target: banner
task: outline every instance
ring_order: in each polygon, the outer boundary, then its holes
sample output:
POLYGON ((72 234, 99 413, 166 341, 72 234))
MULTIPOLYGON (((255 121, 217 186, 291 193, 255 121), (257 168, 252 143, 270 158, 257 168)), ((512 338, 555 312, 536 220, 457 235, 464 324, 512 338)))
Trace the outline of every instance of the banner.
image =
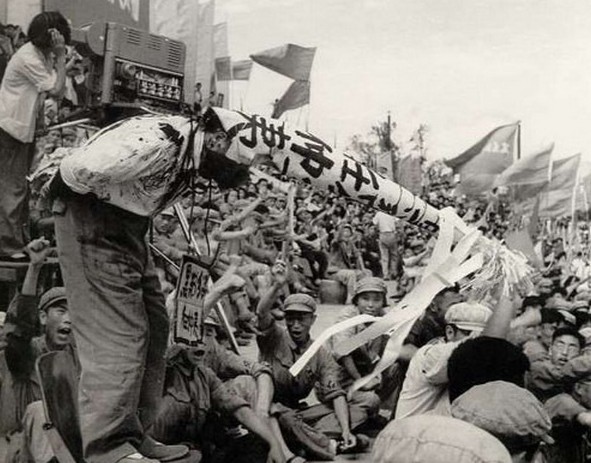
POLYGON ((313 62, 315 56, 316 48, 307 48, 292 44, 287 44, 282 46, 270 49, 254 54, 250 56, 252 60, 262 66, 272 70, 292 79, 297 80, 306 81, 310 79, 310 75, 313 62))
POLYGON ((437 228, 439 220, 439 212, 420 198, 399 185, 375 172, 353 159, 333 150, 329 143, 304 130, 287 128, 284 122, 258 115, 252 115, 236 111, 229 111, 218 108, 213 108, 224 128, 233 139, 226 157, 240 164, 252 165, 255 159, 271 163, 284 175, 307 180, 316 187, 335 192, 339 196, 353 199, 414 224, 418 224, 430 228, 437 228))
POLYGON ((275 104, 272 117, 278 119, 285 111, 299 108, 310 103, 310 81, 295 81, 290 86, 278 102, 275 104))
POLYGON ((460 184, 458 188, 458 193, 470 196, 478 196, 492 189, 496 177, 513 163, 514 157, 515 139, 519 124, 516 123, 499 127, 492 131, 476 144, 455 158, 443 161, 456 172, 455 173, 460 175, 460 184))
POLYGON ((232 68, 232 80, 249 80, 253 64, 253 60, 241 60, 233 63, 232 68))

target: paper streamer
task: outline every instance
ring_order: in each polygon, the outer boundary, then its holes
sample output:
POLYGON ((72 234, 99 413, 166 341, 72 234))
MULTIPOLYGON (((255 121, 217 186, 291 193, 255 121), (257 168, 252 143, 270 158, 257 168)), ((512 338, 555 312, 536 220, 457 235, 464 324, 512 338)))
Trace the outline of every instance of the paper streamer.
POLYGON ((293 376, 297 376, 305 366, 313 357, 324 343, 328 341, 331 337, 340 332, 361 324, 373 322, 380 319, 378 317, 362 314, 340 322, 324 331, 292 366, 289 371, 293 376))
MULTIPOLYGON (((343 153, 335 152, 330 145, 307 131, 287 128, 284 122, 261 116, 215 108, 214 110, 233 142, 225 156, 234 161, 250 166, 263 161, 272 163, 284 175, 305 180, 316 188, 336 193, 341 197, 349 198, 411 223, 434 230, 440 227, 446 218, 445 230, 440 232, 439 241, 423 279, 429 285, 418 291, 412 291, 398 306, 401 310, 416 309, 419 316, 438 292, 476 270, 481 272, 471 282, 470 290, 475 294, 488 291, 504 278, 507 283, 508 290, 513 290, 531 277, 530 270, 517 255, 501 247, 500 243, 492 241, 473 231, 452 211, 439 211, 396 183, 385 178, 343 153), (479 255, 464 263, 466 257, 475 244, 479 255), (451 246, 459 239, 460 242, 450 257, 451 246), (489 264, 484 269, 480 269, 485 255, 489 264), (492 263, 493 271, 486 269, 492 263)), ((399 325, 394 311, 375 322, 365 330, 335 347, 338 356, 345 355, 371 340, 386 333, 394 331, 399 325)), ((392 345, 385 362, 397 357, 399 348, 392 345)), ((303 360, 292 373, 297 374, 305 364, 303 360)), ((309 362, 311 355, 304 358, 309 362)))

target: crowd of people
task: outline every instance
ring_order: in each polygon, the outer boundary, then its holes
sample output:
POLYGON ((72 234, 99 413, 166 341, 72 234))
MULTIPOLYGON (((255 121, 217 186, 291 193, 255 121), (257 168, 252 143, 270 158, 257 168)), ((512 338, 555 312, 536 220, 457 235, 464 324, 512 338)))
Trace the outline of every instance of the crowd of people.
MULTIPOLYGON (((2 319, 0 342, 0 459, 9 462, 62 462, 62 452, 51 433, 41 391, 43 381, 34 366, 40 357, 56 351, 71 376, 76 397, 63 396, 58 408, 71 412, 82 444, 68 451, 91 463, 186 462, 208 461, 225 462, 333 460, 341 454, 371 452, 371 461, 462 462, 585 462, 589 460, 588 429, 591 425, 591 280, 587 223, 566 219, 529 226, 536 256, 535 290, 508 298, 501 290, 485 300, 468 300, 459 286, 449 285, 437 295, 405 339, 395 364, 353 393, 350 386, 373 371, 386 348, 387 336, 378 337, 344 356, 336 346, 367 328, 360 324, 338 333, 324 344, 296 377, 288 371, 312 343, 311 332, 323 303, 338 304, 337 322, 361 315, 380 317, 401 309, 396 303, 419 285, 437 238, 432 232, 375 211, 330 191, 319 191, 304 181, 292 181, 266 165, 241 186, 220 189, 210 178, 194 179, 175 210, 149 198, 139 202, 135 189, 101 197, 107 181, 92 175, 80 178, 84 155, 102 147, 100 136, 91 148, 78 149, 90 135, 85 128, 64 128, 33 137, 36 126, 30 114, 24 137, 5 124, 8 83, 0 87, 0 157, 31 156, 19 172, 4 172, 13 184, 17 175, 30 176, 33 193, 26 221, 29 238, 4 225, 15 218, 8 214, 0 218, 0 251, 6 260, 28 262, 26 274, 2 319), (214 282, 204 293, 201 341, 193 345, 175 341, 179 273, 186 254, 196 255, 214 282), (40 272, 58 244, 60 267, 53 288, 40 281, 40 272), (51 176, 49 202, 43 185, 51 176), (211 310, 220 303, 226 318, 211 310)), ((523 225, 523 218, 502 191, 477 200, 455 196, 453 175, 437 163, 424 168, 423 198, 437 208, 450 207, 487 236, 501 240, 523 225)), ((46 53, 36 56, 35 102, 40 90, 61 96, 65 85, 68 29, 57 16, 42 17, 43 24, 33 21, 28 43, 46 53)), ((227 149, 227 133, 209 121, 203 130, 203 145, 213 153, 227 149)), ((123 123, 111 131, 123 138, 133 131, 123 123)), ((66 118, 68 104, 44 111, 66 118)), ((10 60, 4 77, 18 74, 10 60)), ((167 115, 167 123, 183 125, 182 119, 167 115)), ((3 31, 16 44, 10 26, 3 31)))

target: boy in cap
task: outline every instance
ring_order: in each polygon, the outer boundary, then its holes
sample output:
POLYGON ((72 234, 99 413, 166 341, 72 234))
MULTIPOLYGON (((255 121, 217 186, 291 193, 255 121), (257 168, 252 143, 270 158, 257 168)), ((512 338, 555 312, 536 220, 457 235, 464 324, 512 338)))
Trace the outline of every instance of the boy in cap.
MULTIPOLYGON (((349 319, 362 314, 378 317, 383 316, 387 301, 387 288, 383 279, 375 277, 365 277, 357 282, 352 300, 353 304, 344 308, 337 318, 336 323, 349 319)), ((382 355, 387 342, 387 337, 383 336, 375 339, 347 355, 336 359, 341 366, 340 383, 342 387, 347 388, 355 381, 371 373, 382 355)), ((392 390, 393 379, 387 371, 381 378, 377 378, 355 394, 361 394, 365 396, 365 402, 370 416, 378 412, 380 397, 386 398, 392 390)), ((334 335, 331 339, 332 348, 336 347, 341 341, 352 337, 365 329, 366 325, 357 325, 334 335)))
POLYGON ((396 408, 395 415, 396 419, 403 418, 432 411, 441 415, 449 415, 449 401, 447 389, 447 362, 453 352, 461 342, 471 336, 480 334, 484 328, 491 314, 490 309, 478 303, 459 303, 451 306, 445 314, 445 338, 438 338, 417 351, 410 362, 396 408))
POLYGON ((37 461, 49 461, 54 455, 43 429, 45 418, 41 401, 41 395, 34 367, 36 359, 42 354, 57 350, 65 350, 70 354, 74 365, 76 365, 76 354, 71 335, 72 328, 66 298, 65 289, 61 287, 52 288, 39 297, 37 293, 37 280, 44 262, 50 251, 49 242, 41 238, 32 241, 25 248, 30 258, 28 269, 20 293, 13 299, 6 317, 5 333, 7 346, 0 354, 0 437, 8 442, 8 454, 5 461, 9 463, 25 456, 33 458, 37 461), (44 330, 43 334, 38 336, 37 328, 40 323, 44 330))
POLYGON ((293 294, 287 297, 283 305, 286 329, 279 325, 271 313, 280 291, 287 281, 287 268, 283 262, 277 261, 272 270, 273 284, 267 293, 262 297, 257 309, 260 333, 257 337, 260 354, 260 359, 271 366, 275 388, 274 401, 289 409, 299 410, 298 415, 307 423, 330 437, 342 439, 345 447, 356 447, 356 437, 352 431, 366 420, 367 414, 356 405, 347 403, 346 395, 339 383, 339 367, 329 351, 322 346, 297 378, 291 375, 289 369, 311 344, 310 331, 316 318, 316 301, 307 294, 293 294), (322 403, 302 410, 300 402, 306 398, 313 389, 322 403))

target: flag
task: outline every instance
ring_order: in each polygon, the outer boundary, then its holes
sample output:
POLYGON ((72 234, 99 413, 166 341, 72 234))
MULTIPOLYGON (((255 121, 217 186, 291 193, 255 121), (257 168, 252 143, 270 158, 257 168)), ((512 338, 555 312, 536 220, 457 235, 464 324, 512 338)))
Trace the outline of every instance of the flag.
POLYGON ((584 177, 580 179, 578 188, 579 188, 577 196, 576 210, 586 212, 589 210, 589 200, 591 197, 591 174, 589 174, 584 177))
POLYGON ((215 67, 216 77, 217 81, 227 81, 232 79, 232 69, 231 58, 227 56, 228 57, 220 57, 215 59, 215 67))
POLYGON ((215 58, 214 53, 214 24, 215 4, 214 0, 204 3, 198 3, 197 43, 196 52, 194 59, 194 69, 195 80, 193 83, 202 82, 202 93, 206 102, 211 91, 216 91, 214 75, 215 75, 214 62, 215 58))
POLYGON ((540 203, 540 209, 539 213, 541 217, 555 217, 568 216, 572 215, 574 196, 576 193, 577 178, 581 155, 580 153, 570 157, 554 161, 552 164, 552 177, 547 189, 541 194, 540 203))
POLYGON ((282 46, 270 49, 251 55, 252 60, 262 66, 272 70, 292 79, 297 80, 305 81, 309 80, 316 49, 315 47, 311 48, 307 48, 292 44, 287 44, 282 46))
POLYGON ((535 197, 539 193, 547 186, 550 178, 550 163, 554 144, 552 144, 547 147, 531 155, 522 158, 511 165, 498 176, 493 185, 495 187, 505 186, 510 187, 513 193, 512 196, 515 200, 519 201, 535 197))
POLYGON ((310 99, 310 81, 303 81, 295 80, 289 87, 279 101, 275 104, 272 116, 272 118, 279 118, 285 111, 298 108, 309 103, 310 99))
POLYGON ((229 108, 230 98, 230 85, 229 81, 231 77, 231 65, 229 61, 228 32, 228 24, 224 22, 213 25, 213 51, 215 60, 215 78, 213 79, 215 83, 210 90, 214 90, 218 95, 221 94, 225 96, 223 104, 225 108, 229 108), (217 58, 224 58, 228 60, 228 64, 224 61, 222 77, 229 77, 227 78, 221 79, 218 70, 217 58))
POLYGON ((253 60, 242 60, 233 62, 232 67, 232 80, 249 80, 251 71, 253 64, 253 60))
POLYGON ((482 139, 463 153, 452 159, 443 161, 460 176, 459 193, 471 196, 477 196, 486 192, 492 188, 496 177, 511 165, 514 158, 515 136, 519 127, 518 123, 501 126, 493 130, 482 139))
POLYGON ((400 160, 398 166, 398 177, 397 182, 414 194, 419 195, 423 194, 422 169, 422 160, 420 156, 414 155, 408 155, 400 160))

